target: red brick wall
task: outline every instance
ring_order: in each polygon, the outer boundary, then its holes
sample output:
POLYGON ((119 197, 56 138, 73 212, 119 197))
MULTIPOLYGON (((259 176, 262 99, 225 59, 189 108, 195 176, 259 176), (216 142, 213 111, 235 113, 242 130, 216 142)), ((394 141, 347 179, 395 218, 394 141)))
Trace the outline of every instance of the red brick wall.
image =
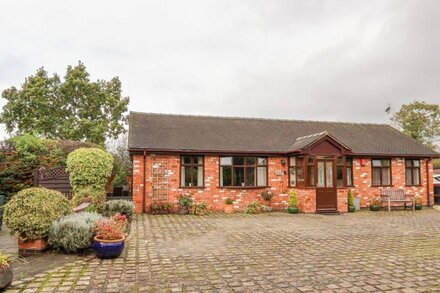
MULTIPOLYGON (((234 201, 234 209, 243 210, 247 204, 255 200, 263 201, 258 196, 265 188, 247 189, 236 188, 238 189, 219 188, 219 156, 205 156, 205 188, 180 188, 180 155, 147 155, 145 159, 146 173, 145 192, 146 196, 143 200, 144 184, 143 180, 144 172, 144 155, 133 155, 133 200, 138 214, 144 210, 142 206, 145 202, 145 210, 149 209, 151 203, 153 170, 153 163, 160 161, 166 165, 168 185, 168 201, 177 205, 177 196, 183 193, 188 193, 197 201, 206 201, 212 210, 222 211, 224 207, 224 199, 230 196, 234 201)), ((275 209, 285 209, 287 205, 289 188, 288 187, 288 169, 286 157, 270 157, 268 161, 268 188, 274 195, 271 206, 275 209), (284 167, 281 163, 282 159, 285 163, 284 167)), ((371 186, 371 162, 369 158, 365 158, 362 166, 360 160, 355 158, 353 162, 354 184, 353 191, 355 196, 361 196, 361 207, 367 207, 372 199, 379 194, 379 188, 371 186)), ((421 175, 422 185, 418 187, 405 187, 405 170, 403 158, 392 159, 392 178, 393 188, 404 188, 409 195, 421 195, 425 204, 427 203, 426 188, 427 184, 426 177, 425 161, 422 159, 421 175)), ((314 188, 296 188, 299 206, 302 212, 316 212, 316 194, 314 188)), ((337 192, 338 202, 338 211, 347 212, 347 194, 348 188, 339 188, 337 192)), ((432 164, 430 164, 430 182, 429 180, 431 196, 433 196, 432 169, 432 164)))

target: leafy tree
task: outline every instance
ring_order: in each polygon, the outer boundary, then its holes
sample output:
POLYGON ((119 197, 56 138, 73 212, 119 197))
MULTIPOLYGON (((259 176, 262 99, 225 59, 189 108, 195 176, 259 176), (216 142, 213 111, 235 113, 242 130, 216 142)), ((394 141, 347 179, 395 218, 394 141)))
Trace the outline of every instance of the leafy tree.
POLYGON ((128 137, 126 133, 122 134, 116 139, 109 140, 107 143, 107 150, 113 155, 114 159, 113 175, 114 177, 113 186, 123 186, 128 184, 126 177, 128 175, 131 168, 131 162, 127 148, 128 137))
POLYGON ((392 119, 403 132, 407 135, 421 142, 431 148, 434 148, 436 143, 438 143, 440 138, 440 106, 437 104, 429 104, 425 102, 414 101, 413 103, 402 105, 401 109, 394 115, 392 119))
POLYGON ((26 78, 19 90, 14 86, 3 91, 2 96, 7 102, 0 116, 0 123, 4 123, 8 132, 18 134, 30 133, 48 138, 82 141, 88 141, 102 145, 108 137, 116 137, 125 131, 124 127, 127 121, 127 108, 129 101, 129 97, 122 97, 121 83, 117 76, 108 81, 103 80, 91 81, 83 63, 79 62, 75 67, 68 66, 63 82, 56 73, 50 77, 45 69, 41 68, 33 75, 26 78))

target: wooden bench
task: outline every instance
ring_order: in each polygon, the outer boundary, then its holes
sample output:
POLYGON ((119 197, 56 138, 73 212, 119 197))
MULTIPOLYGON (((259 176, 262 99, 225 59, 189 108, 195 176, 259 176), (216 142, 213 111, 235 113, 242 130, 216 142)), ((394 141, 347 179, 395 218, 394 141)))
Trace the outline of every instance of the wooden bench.
POLYGON ((415 208, 414 199, 410 198, 409 196, 405 195, 405 191, 402 189, 381 189, 380 192, 381 202, 385 202, 388 203, 388 211, 392 210, 391 209, 391 203, 403 203, 404 205, 405 210, 406 208, 408 203, 412 205, 413 210, 415 210, 415 208))

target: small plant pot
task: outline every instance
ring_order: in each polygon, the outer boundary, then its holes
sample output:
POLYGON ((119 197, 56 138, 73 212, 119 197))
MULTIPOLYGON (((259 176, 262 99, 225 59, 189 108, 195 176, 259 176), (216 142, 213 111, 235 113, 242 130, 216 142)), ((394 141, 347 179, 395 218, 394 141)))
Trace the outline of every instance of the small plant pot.
POLYGON ((298 214, 299 212, 299 208, 297 207, 288 207, 288 212, 291 214, 298 214))
POLYGON ((255 209, 255 214, 260 214, 261 212, 261 207, 259 206, 258 205, 255 209))
POLYGON ((8 287, 12 282, 13 278, 13 274, 12 269, 10 264, 8 265, 0 266, 0 291, 2 291, 8 287))
POLYGON ((370 210, 373 211, 380 211, 381 207, 382 206, 376 205, 372 205, 371 207, 370 205, 370 210))
POLYGON ((348 206, 348 212, 351 213, 355 212, 355 207, 353 206, 348 206))
POLYGON ((26 237, 20 236, 18 239, 18 253, 19 255, 24 257, 32 255, 41 253, 45 251, 47 247, 47 243, 45 239, 27 239, 26 237))
POLYGON ((232 205, 226 204, 224 208, 224 212, 227 214, 233 214, 234 212, 234 206, 232 205))
POLYGON ((263 200, 263 205, 264 205, 268 207, 272 206, 271 205, 271 200, 263 200))
POLYGON ((422 210, 422 205, 420 204, 416 204, 415 206, 415 210, 422 210))
POLYGON ((97 239, 95 236, 92 245, 93 250, 94 248, 95 254, 96 256, 101 259, 113 259, 119 257, 122 253, 124 249, 125 243, 125 237, 121 239, 115 240, 105 240, 97 239))

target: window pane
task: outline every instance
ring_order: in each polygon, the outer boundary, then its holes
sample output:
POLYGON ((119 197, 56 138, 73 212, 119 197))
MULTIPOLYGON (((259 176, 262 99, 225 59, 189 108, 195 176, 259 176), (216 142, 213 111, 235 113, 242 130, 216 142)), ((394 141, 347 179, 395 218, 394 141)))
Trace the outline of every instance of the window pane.
POLYGON ((260 166, 264 165, 267 165, 267 159, 265 158, 258 158, 258 165, 262 165, 260 166))
POLYGON ((192 174, 193 178, 193 182, 192 182, 191 186, 199 186, 198 183, 198 168, 193 166, 194 167, 191 167, 192 174))
POLYGON ((193 157, 189 156, 183 156, 183 164, 191 164, 191 158, 193 157))
POLYGON ((342 157, 338 157, 337 160, 337 165, 342 165, 343 163, 342 157))
POLYGON ((233 183, 232 181, 233 186, 244 186, 244 167, 234 167, 233 170, 233 183))
POLYGON ((382 162, 382 166, 388 166, 386 167, 390 166, 390 160, 386 159, 383 159, 382 162))
POLYGON ((324 162, 318 162, 317 165, 317 187, 324 187, 325 180, 324 175, 325 172, 324 167, 324 162))
POLYGON ((327 162, 326 165, 326 187, 333 187, 333 163, 327 162))
POLYGON ((372 162, 372 166, 376 167, 380 167, 381 165, 381 160, 373 159, 372 162))
POLYGON ((413 166, 415 167, 419 167, 420 165, 420 161, 418 160, 413 160, 413 166))
POLYGON ((232 167, 220 167, 220 182, 221 186, 231 186, 232 184, 232 167))
POLYGON ((290 166, 295 166, 296 164, 296 158, 295 157, 291 157, 290 156, 289 161, 290 166))
POLYGON ((304 180, 303 171, 302 167, 296 167, 297 179, 297 181, 304 183, 304 180))
POLYGON ((412 165, 412 160, 407 159, 406 161, 405 159, 405 163, 406 167, 411 167, 412 165))
POLYGON ((244 165, 244 157, 233 157, 233 165, 244 165))
POLYGON ((406 184, 407 185, 412 185, 412 170, 409 168, 407 168, 405 172, 406 184))
POLYGON ((346 165, 348 166, 352 166, 352 162, 353 162, 352 158, 347 157, 346 160, 346 165))
POLYGON ((382 168, 382 185, 389 185, 391 184, 390 175, 390 168, 382 168))
POLYGON ((245 186, 255 186, 255 179, 256 175, 255 174, 255 168, 253 167, 247 167, 246 170, 245 186))
POLYGON ((194 164, 199 164, 199 165, 203 164, 203 157, 201 156, 194 156, 194 164))
POLYGON ((246 157, 245 159, 246 165, 255 165, 256 163, 256 158, 254 157, 246 157))
POLYGON ((314 186, 315 184, 314 174, 315 172, 315 167, 313 166, 308 166, 308 185, 310 186, 314 186))
POLYGON ((372 184, 375 185, 381 185, 381 173, 380 175, 381 169, 379 168, 373 168, 372 179, 372 184))
POLYGON ((182 166, 181 169, 181 176, 182 180, 181 182, 182 186, 191 186, 191 167, 189 166, 182 166))
POLYGON ((347 184, 348 186, 352 186, 353 184, 352 172, 352 168, 347 168, 347 175, 346 173, 347 184))
POLYGON ((419 168, 414 168, 413 171, 413 184, 416 185, 420 185, 419 170, 419 168))
POLYGON ((257 174, 258 174, 257 183, 258 186, 267 186, 267 181, 266 183, 267 175, 267 168, 265 167, 258 167, 257 174))
POLYGON ((337 185, 338 187, 342 187, 343 185, 343 167, 341 166, 337 166, 337 185))
POLYGON ((314 157, 310 156, 308 158, 308 164, 314 164, 314 157))
POLYGON ((296 169, 295 167, 291 167, 290 169, 289 167, 290 177, 290 186, 296 186, 296 174, 295 169, 296 169))
POLYGON ((221 157, 220 160, 220 164, 223 165, 232 165, 232 157, 221 157))
POLYGON ((194 180, 197 180, 194 182, 194 186, 203 186, 203 166, 198 166, 193 168, 196 170, 197 170, 197 177, 194 177, 194 180))

